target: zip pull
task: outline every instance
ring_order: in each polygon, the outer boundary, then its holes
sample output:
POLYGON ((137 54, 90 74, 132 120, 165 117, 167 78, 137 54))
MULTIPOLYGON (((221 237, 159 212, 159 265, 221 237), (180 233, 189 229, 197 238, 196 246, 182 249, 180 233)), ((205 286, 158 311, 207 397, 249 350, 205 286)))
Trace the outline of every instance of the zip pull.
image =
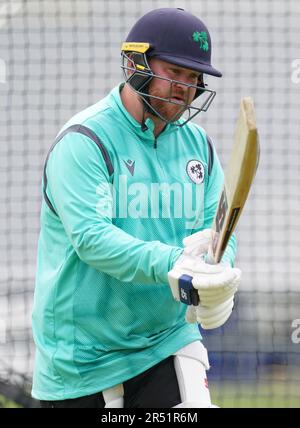
POLYGON ((154 149, 157 149, 157 138, 155 138, 154 143, 154 149))

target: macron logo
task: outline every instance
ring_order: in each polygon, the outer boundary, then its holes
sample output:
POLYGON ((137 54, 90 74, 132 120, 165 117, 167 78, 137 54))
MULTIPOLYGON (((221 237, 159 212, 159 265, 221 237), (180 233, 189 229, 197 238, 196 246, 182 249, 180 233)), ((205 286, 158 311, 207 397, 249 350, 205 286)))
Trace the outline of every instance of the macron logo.
POLYGON ((129 159, 130 160, 124 161, 126 160, 123 160, 127 168, 132 176, 134 175, 135 161, 133 161, 129 159))

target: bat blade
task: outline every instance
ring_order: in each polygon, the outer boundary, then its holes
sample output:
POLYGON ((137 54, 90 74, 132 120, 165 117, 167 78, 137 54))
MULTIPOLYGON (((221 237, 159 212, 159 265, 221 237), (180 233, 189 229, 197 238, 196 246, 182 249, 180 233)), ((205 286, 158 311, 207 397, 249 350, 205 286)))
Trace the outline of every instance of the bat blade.
POLYGON ((229 240, 236 226, 246 201, 258 166, 259 158, 259 141, 253 102, 250 97, 246 97, 241 100, 239 113, 236 125, 234 144, 230 160, 225 171, 225 178, 223 188, 221 192, 212 228, 212 241, 208 253, 208 263, 219 263, 223 255, 229 240))

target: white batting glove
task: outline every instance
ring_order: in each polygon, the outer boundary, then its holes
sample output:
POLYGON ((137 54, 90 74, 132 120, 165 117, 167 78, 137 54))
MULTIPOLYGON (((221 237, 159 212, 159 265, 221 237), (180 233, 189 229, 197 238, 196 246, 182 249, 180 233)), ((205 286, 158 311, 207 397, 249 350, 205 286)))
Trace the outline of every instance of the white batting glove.
POLYGON ((195 306, 200 303, 203 307, 215 307, 225 302, 234 296, 240 282, 241 272, 238 268, 233 268, 226 264, 220 263, 215 265, 211 265, 204 262, 200 257, 184 255, 178 259, 173 268, 168 274, 168 278, 174 298, 188 304, 192 304, 195 306))
POLYGON ((234 304, 234 297, 231 297, 230 299, 221 304, 214 307, 205 307, 200 304, 197 306, 188 306, 186 314, 186 321, 190 323, 194 323, 198 322, 204 330, 217 328, 223 325, 227 321, 231 314, 234 304))
POLYGON ((205 229, 187 237, 183 239, 184 250, 183 252, 176 262, 176 267, 182 264, 189 265, 192 271, 193 269, 193 263, 199 263, 199 259, 204 260, 208 250, 211 239, 212 233, 211 229, 205 229))
POLYGON ((173 268, 168 274, 169 282, 174 298, 190 305, 187 310, 186 316, 186 320, 191 323, 197 322, 205 329, 211 329, 219 327, 227 321, 232 311, 234 303, 234 295, 238 288, 240 282, 241 272, 240 270, 223 263, 213 265, 205 263, 205 259, 211 239, 211 229, 206 229, 183 239, 184 251, 175 264, 173 268))
POLYGON ((184 250, 184 254, 189 255, 198 256, 202 256, 203 258, 206 254, 208 250, 208 248, 212 238, 212 230, 210 229, 205 229, 201 231, 191 235, 183 239, 184 250))

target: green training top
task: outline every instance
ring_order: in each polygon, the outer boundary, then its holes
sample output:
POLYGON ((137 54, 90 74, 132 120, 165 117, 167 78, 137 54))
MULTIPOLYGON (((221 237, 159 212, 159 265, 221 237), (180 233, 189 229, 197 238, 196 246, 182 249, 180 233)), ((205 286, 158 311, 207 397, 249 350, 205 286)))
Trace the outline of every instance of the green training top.
MULTIPOLYGON (((223 173, 213 146, 202 128, 190 122, 181 128, 169 124, 157 139, 153 133, 154 123, 148 118, 143 129, 125 109, 120 98, 120 86, 114 89, 106 98, 76 115, 65 125, 48 155, 44 177, 44 198, 41 210, 41 229, 39 238, 35 295, 33 311, 33 331, 36 348, 32 395, 40 400, 62 400, 92 394, 127 380, 151 367, 189 343, 201 338, 197 325, 185 323, 186 306, 174 300, 166 276, 182 251, 182 238, 211 225, 223 180, 223 173)), ((233 264, 236 240, 232 238, 224 257, 233 264)))

